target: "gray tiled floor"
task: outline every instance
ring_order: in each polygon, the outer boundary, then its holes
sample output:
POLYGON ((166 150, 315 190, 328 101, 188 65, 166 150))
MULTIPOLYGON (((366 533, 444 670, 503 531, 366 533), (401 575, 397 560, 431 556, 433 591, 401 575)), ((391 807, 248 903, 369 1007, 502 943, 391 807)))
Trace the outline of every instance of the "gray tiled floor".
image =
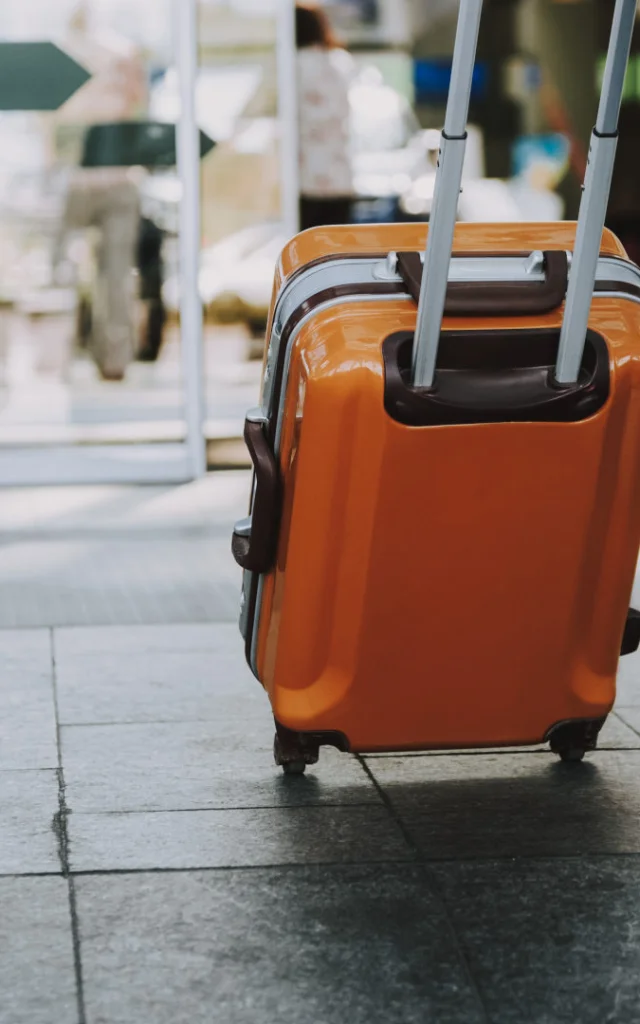
MULTIPOLYGON (((190 627, 159 628, 160 648, 132 650, 129 642, 120 650, 123 629, 105 629, 101 644, 95 655, 74 651, 78 631, 56 633, 55 648, 60 717, 63 724, 96 724, 217 720, 222 716, 241 724, 246 713, 253 715, 260 692, 243 659, 236 625, 218 624, 202 628, 196 635, 190 627), (193 638, 195 647, 188 649, 185 644, 184 629, 193 638), (177 650, 169 648, 169 637, 176 634, 177 650)), ((147 626, 143 632, 143 642, 149 635, 147 626)))
POLYGON ((595 1024, 638 1021, 640 1003, 640 861, 636 858, 584 858, 579 859, 436 865, 434 872, 464 946, 490 1020, 508 1024, 530 1021, 558 1024, 595 1024))
POLYGON ((602 751, 581 765, 564 764, 547 753, 521 754, 477 754, 379 759, 370 762, 376 780, 402 818, 417 848, 429 859, 493 857, 570 856, 585 854, 640 853, 640 750, 602 751))
POLYGON ((271 762, 272 727, 266 697, 247 669, 235 623, 238 576, 228 560, 229 523, 244 512, 246 477, 215 478, 194 490, 143 489, 53 493, 48 513, 44 494, 32 508, 10 492, 0 514, 0 569, 9 579, 0 604, 0 624, 54 628, 0 629, 0 1024, 163 1024, 164 1020, 232 1024, 344 1023, 533 1024, 638 1024, 640 1000, 640 655, 621 662, 618 706, 602 737, 602 749, 581 765, 562 765, 544 749, 351 758, 328 750, 305 778, 284 778, 271 762))
POLYGON ((67 885, 63 878, 0 878, 0 1021, 4 1024, 77 1024, 78 1018, 71 923, 69 917, 67 885))
POLYGON ((0 775, 0 875, 59 872, 60 868, 59 850, 55 827, 55 818, 59 810, 57 773, 53 771, 2 771, 0 775))
POLYGON ((51 639, 48 630, 35 631, 0 631, 0 663, 2 667, 2 684, 0 688, 0 771, 8 769, 54 769, 58 765, 52 680, 51 639))
POLYGON ((231 873, 183 873, 178 876, 147 875, 79 879, 79 911, 82 922, 88 1020, 124 1024, 144 1018, 158 1024, 175 1021, 175 1007, 180 1007, 180 1019, 195 1024, 255 1024, 261 1022, 332 1024, 421 1024, 425 1022, 478 1024, 486 1019, 460 957, 441 904, 415 866, 375 866, 308 868, 231 873), (131 949, 135 949, 138 965, 132 966, 131 949), (121 984, 110 984, 117 975, 121 984))
POLYGON ((242 810, 168 812, 136 814, 86 814, 74 816, 70 830, 71 866, 76 871, 89 871, 203 868, 235 868, 285 864, 399 861, 409 859, 412 854, 399 829, 384 807, 319 807, 265 808, 242 810))
POLYGON ((329 749, 323 753, 322 771, 291 779, 264 769, 270 765, 273 732, 268 711, 259 700, 261 715, 240 733, 231 719, 221 722, 180 722, 144 725, 67 727, 62 730, 67 804, 75 812, 115 812, 197 810, 327 804, 334 805, 380 802, 380 795, 367 778, 359 761, 329 749))
POLYGON ((237 615, 237 571, 230 552, 229 533, 232 517, 245 514, 248 487, 246 473, 213 475, 206 482, 183 488, 92 488, 14 493, 0 513, 0 577, 4 583, 0 597, 0 628, 146 623, 203 623, 215 620, 233 622, 237 615))

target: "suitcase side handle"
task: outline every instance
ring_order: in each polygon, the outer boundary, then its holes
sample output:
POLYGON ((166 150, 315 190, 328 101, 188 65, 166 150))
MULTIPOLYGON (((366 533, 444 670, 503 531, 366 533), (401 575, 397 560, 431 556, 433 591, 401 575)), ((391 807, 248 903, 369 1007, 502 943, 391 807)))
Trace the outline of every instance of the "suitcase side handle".
POLYGON ((236 524, 232 539, 232 552, 235 560, 240 567, 250 572, 265 573, 271 568, 275 555, 280 487, 279 473, 275 457, 267 440, 264 429, 267 421, 261 410, 253 410, 247 414, 244 431, 244 439, 254 467, 254 489, 251 516, 236 524))
MULTIPOLYGON (((522 283, 518 282, 449 282, 447 289, 444 310, 446 316, 514 316, 537 315, 548 313, 562 305, 566 294, 568 277, 568 260, 565 251, 545 251, 543 255, 546 274, 543 282, 522 283)), ((422 259, 418 252, 399 252, 397 259, 397 269, 415 302, 419 302, 423 275, 422 259)))

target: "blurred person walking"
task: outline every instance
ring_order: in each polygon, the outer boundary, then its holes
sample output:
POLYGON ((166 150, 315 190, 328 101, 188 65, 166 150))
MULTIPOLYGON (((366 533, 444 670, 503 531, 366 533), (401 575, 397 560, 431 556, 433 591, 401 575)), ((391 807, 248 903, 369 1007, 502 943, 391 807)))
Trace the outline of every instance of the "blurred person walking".
POLYGON ((123 165, 115 155, 113 162, 93 164, 87 158, 103 127, 136 120, 148 110, 148 88, 143 50, 124 35, 95 25, 91 5, 85 0, 79 0, 72 13, 64 40, 64 49, 91 72, 91 79, 63 105, 58 115, 60 125, 84 130, 83 152, 80 163, 69 174, 63 214, 54 246, 54 266, 64 263, 69 237, 75 233, 90 231, 94 238, 94 269, 89 317, 85 319, 88 347, 104 381, 121 381, 138 348, 138 325, 136 320, 137 288, 135 273, 138 266, 137 250, 141 221, 140 187, 146 175, 144 168, 123 165))
POLYGON ((323 225, 349 223, 353 191, 349 90, 355 71, 353 59, 339 44, 334 36, 326 14, 314 3, 296 3, 296 27, 300 161, 300 230, 323 225))

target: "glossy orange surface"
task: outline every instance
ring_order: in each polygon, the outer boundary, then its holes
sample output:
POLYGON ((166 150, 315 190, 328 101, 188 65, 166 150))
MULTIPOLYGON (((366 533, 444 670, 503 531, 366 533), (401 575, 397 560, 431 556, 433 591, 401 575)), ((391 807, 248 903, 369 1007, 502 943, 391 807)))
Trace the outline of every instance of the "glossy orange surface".
MULTIPOLYGON (((611 395, 606 405, 591 419, 577 423, 518 423, 410 428, 394 422, 384 411, 381 343, 390 332, 415 326, 415 306, 402 300, 344 304, 318 313, 299 334, 291 363, 280 461, 286 494, 277 568, 267 579, 260 620, 258 669, 280 723, 298 731, 343 731, 356 751, 529 743, 541 740, 551 725, 566 719, 600 717, 612 707, 619 650, 640 540, 640 305, 598 297, 592 307, 591 326, 605 336, 611 356, 611 395)), ((519 234, 513 250, 571 247, 570 225, 545 226, 546 238, 525 226, 506 225, 492 231, 519 234)), ((560 326, 559 312, 540 319, 446 320, 445 328, 560 326)), ((623 254, 614 239, 606 239, 608 251, 623 254)), ((483 226, 468 225, 465 237, 483 226)))
MULTIPOLYGON (((282 281, 307 264, 329 255, 356 253, 386 253, 392 250, 423 250, 426 244, 427 228, 425 224, 336 226, 311 229, 295 237, 285 248, 280 258, 277 271, 278 282, 282 281)), ((574 222, 557 222, 552 224, 536 223, 527 225, 519 223, 488 224, 460 223, 455 226, 454 251, 469 252, 515 253, 538 249, 573 249, 576 226, 574 222)), ((601 247, 602 254, 625 256, 624 248, 612 233, 605 229, 601 247)))

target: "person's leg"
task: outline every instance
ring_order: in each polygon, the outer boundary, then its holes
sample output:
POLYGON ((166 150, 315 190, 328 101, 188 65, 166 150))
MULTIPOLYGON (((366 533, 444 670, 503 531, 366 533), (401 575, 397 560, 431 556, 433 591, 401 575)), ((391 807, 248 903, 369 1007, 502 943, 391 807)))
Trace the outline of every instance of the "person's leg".
POLYGON ((158 358, 162 344, 166 314, 162 298, 162 279, 163 275, 162 252, 163 234, 160 228, 151 220, 143 218, 140 225, 140 234, 138 244, 138 261, 141 282, 140 297, 144 303, 146 315, 144 329, 144 336, 137 354, 138 361, 153 362, 158 358))
POLYGON ((132 272, 136 264, 136 248, 139 224, 139 195, 134 185, 123 185, 105 194, 101 228, 99 270, 96 291, 95 321, 93 339, 93 354, 103 376, 108 379, 121 379, 128 365, 134 357, 136 347, 135 314, 135 303, 132 272))

